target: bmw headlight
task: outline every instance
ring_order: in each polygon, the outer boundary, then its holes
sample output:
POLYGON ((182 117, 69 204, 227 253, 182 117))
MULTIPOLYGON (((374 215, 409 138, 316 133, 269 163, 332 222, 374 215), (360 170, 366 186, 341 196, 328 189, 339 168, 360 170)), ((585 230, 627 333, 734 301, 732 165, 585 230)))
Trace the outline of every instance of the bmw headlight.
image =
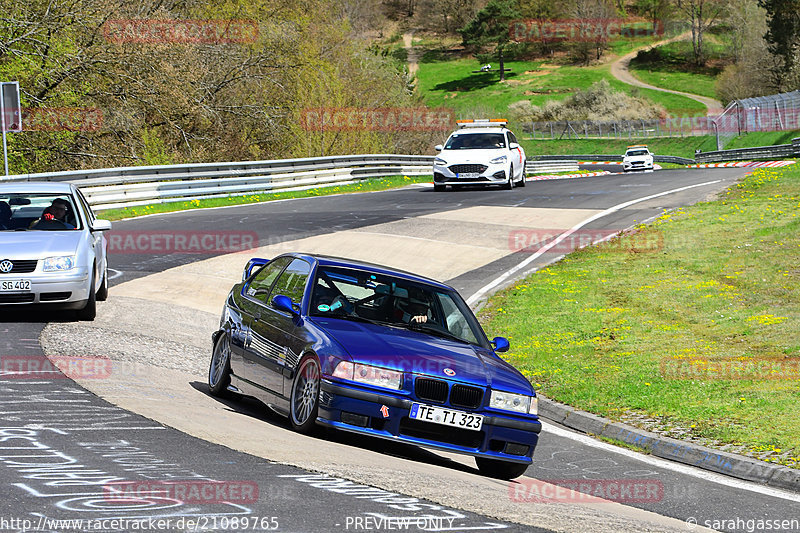
POLYGON ((505 155, 495 158, 490 161, 491 164, 499 164, 504 163, 507 161, 507 157, 508 156, 505 155))
POLYGON ((73 269, 76 263, 76 257, 74 256, 61 256, 45 258, 43 262, 43 271, 46 272, 65 271, 73 269))
MULTIPOLYGON (((489 406, 493 408, 498 409, 516 412, 524 414, 529 414, 532 403, 532 397, 523 395, 492 390, 490 398, 490 402, 489 406)), ((537 408, 538 411, 538 402, 536 402, 537 408)))
POLYGON ((446 161, 438 157, 434 159, 434 165, 446 166, 447 164, 447 162, 446 161))
POLYGON ((333 373, 334 377, 345 379, 373 386, 397 390, 402 389, 403 377, 403 373, 401 372, 363 364, 341 361, 336 367, 333 373))

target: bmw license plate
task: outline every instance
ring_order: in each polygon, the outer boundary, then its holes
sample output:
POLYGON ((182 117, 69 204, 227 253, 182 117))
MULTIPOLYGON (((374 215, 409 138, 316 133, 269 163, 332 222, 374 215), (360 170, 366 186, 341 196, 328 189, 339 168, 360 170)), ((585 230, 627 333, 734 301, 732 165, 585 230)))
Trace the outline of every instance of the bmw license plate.
POLYGON ((31 292, 31 280, 2 280, 0 283, 0 292, 31 292))
POLYGON ((425 421, 443 425, 471 430, 478 431, 482 428, 483 419, 483 415, 468 413, 442 408, 413 403, 409 415, 410 419, 425 421))
POLYGON ((460 179, 472 179, 479 178, 480 174, 481 173, 468 172, 466 173, 457 173, 457 178, 460 179))

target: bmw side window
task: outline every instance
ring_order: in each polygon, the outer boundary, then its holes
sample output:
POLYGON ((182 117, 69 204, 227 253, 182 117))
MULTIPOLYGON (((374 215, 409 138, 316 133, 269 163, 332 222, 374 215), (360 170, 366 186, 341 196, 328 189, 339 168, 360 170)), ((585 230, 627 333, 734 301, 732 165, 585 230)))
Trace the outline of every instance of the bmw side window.
POLYGON ((284 295, 290 298, 294 304, 301 304, 307 282, 310 274, 311 268, 310 264, 300 259, 294 259, 277 280, 272 291, 271 295, 284 295))
POLYGON ((246 294, 262 303, 266 303, 273 283, 291 260, 291 257, 281 257, 265 265, 254 277, 249 283, 246 289, 246 294))
POLYGON ((513 133, 512 132, 508 132, 509 143, 517 143, 518 145, 518 142, 513 133))

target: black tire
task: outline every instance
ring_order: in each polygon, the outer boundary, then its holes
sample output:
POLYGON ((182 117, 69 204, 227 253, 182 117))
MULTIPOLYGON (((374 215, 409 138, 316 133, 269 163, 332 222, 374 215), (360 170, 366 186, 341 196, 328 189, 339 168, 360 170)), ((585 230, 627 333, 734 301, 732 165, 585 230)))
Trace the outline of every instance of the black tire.
POLYGON ((510 480, 518 477, 524 474, 530 465, 524 464, 484 458, 476 456, 475 460, 478 468, 482 475, 494 478, 506 480, 510 480))
POLYGON ((509 190, 513 190, 514 186, 513 177, 513 167, 510 167, 507 181, 503 184, 503 189, 509 190))
POLYGON ((524 162, 523 163, 523 170, 522 175, 520 181, 518 185, 520 187, 525 187, 526 185, 527 171, 527 161, 526 161, 524 162))
POLYGON ((307 355, 300 362, 292 386, 290 401, 289 417, 293 429, 299 433, 310 434, 315 430, 319 404, 320 380, 320 366, 315 356, 307 355))
POLYGON ((218 338, 214 346, 208 374, 208 382, 210 393, 216 397, 229 397, 228 387, 231 381, 230 376, 231 372, 230 365, 230 346, 227 334, 222 333, 218 338))
POLYGON ((84 308, 78 310, 76 314, 78 319, 82 321, 93 321, 96 316, 96 291, 94 290, 96 275, 93 266, 91 281, 89 289, 89 297, 84 307, 84 308))
POLYGON ((437 192, 442 192, 446 191, 447 185, 443 184, 438 184, 434 183, 434 191, 437 192))
POLYGON ((96 301, 106 301, 108 296, 108 272, 107 265, 104 271, 102 280, 100 288, 96 294, 96 301))

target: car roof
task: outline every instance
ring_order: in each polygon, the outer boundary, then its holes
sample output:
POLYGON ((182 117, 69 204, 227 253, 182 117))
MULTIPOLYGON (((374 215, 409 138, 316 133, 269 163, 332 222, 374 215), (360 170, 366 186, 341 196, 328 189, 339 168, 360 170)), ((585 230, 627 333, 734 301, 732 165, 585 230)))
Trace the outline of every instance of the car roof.
POLYGON ((70 182, 38 182, 20 181, 16 182, 4 183, 0 182, 0 194, 50 193, 59 194, 69 194, 73 191, 70 182))
POLYGON ((491 127, 479 128, 471 127, 469 128, 464 128, 453 131, 451 134, 463 134, 486 133, 502 133, 510 130, 505 127, 491 127))
POLYGON ((403 278, 410 281, 434 286, 442 290, 455 291, 452 287, 438 281, 406 271, 369 262, 321 254, 307 253, 292 253, 284 254, 315 262, 321 266, 328 267, 357 268, 381 274, 403 278))

